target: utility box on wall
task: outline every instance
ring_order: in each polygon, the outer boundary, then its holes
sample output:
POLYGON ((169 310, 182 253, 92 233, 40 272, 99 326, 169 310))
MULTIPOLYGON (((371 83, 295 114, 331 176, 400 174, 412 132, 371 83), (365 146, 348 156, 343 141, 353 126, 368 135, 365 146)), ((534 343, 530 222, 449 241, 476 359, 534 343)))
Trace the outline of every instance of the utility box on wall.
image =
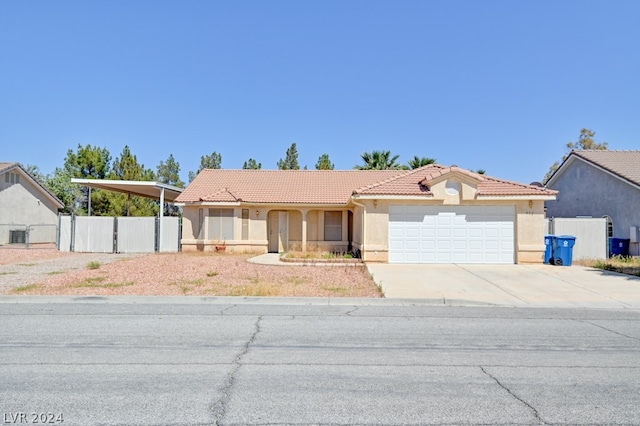
POLYGON ((631 226, 630 229, 630 242, 633 243, 638 243, 638 227, 636 226, 631 226))

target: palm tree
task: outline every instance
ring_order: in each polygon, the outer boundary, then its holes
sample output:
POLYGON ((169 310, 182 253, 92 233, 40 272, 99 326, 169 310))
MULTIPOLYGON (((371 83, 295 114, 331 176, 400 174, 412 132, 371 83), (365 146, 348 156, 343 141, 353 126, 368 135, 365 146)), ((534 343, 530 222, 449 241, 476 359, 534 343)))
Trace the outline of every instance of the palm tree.
POLYGON ((390 169, 397 170, 403 170, 408 169, 408 167, 397 162, 399 155, 392 156, 391 151, 377 151, 375 150, 370 153, 365 151, 361 156, 361 157, 365 165, 357 165, 353 168, 360 170, 386 170, 390 169))
POLYGON ((411 169, 415 169, 431 164, 435 164, 437 159, 425 157, 419 157, 415 154, 414 157, 408 161, 408 164, 411 169))

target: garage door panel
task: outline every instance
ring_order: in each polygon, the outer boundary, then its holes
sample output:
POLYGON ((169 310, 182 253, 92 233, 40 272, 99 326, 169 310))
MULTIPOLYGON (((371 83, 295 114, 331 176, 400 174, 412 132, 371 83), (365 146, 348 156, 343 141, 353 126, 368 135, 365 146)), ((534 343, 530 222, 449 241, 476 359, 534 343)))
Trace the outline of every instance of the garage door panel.
POLYGON ((436 236, 436 232, 435 228, 425 228, 423 227, 420 231, 420 237, 424 239, 427 238, 431 239, 435 237, 436 236))
POLYGON ((394 263, 514 263, 514 242, 515 208, 509 206, 391 206, 389 212, 389 262, 394 263))
POLYGON ((420 240, 416 239, 408 239, 405 243, 405 250, 408 251, 412 251, 419 252, 420 250, 420 240))
POLYGON ((430 240, 426 240, 422 239, 421 242, 420 246, 422 251, 431 251, 435 249, 436 247, 436 241, 432 239, 430 240))

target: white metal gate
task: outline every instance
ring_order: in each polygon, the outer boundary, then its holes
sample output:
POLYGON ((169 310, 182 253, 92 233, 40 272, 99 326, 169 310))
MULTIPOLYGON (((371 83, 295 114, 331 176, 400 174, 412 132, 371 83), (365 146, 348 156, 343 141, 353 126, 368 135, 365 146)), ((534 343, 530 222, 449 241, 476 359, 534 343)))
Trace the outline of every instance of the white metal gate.
POLYGON ((180 247, 180 217, 165 217, 161 219, 154 217, 104 217, 68 216, 60 215, 59 226, 58 248, 62 251, 110 253, 114 252, 127 253, 179 252, 180 247))
POLYGON ((607 258, 607 222, 605 218, 555 218, 547 219, 548 223, 549 234, 554 235, 570 235, 576 237, 572 255, 574 260, 585 259, 603 259, 607 258))

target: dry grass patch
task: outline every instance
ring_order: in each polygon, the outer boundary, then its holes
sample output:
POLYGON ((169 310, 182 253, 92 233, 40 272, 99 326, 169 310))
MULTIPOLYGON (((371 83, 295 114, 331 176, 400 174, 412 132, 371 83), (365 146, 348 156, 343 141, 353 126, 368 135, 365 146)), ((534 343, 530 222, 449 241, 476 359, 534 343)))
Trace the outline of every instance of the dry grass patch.
POLYGON ((29 284, 31 285, 26 285, 14 288, 11 292, 17 294, 29 293, 33 292, 41 288, 42 286, 38 284, 29 284))
POLYGON ((364 266, 342 266, 338 264, 330 266, 273 266, 248 263, 247 259, 253 256, 249 254, 198 253, 151 254, 100 266, 99 270, 83 269, 48 277, 39 288, 23 291, 28 294, 103 295, 205 295, 230 296, 346 297, 383 297, 364 266))
POLYGON ((88 263, 87 266, 88 269, 98 269, 101 267, 101 263, 98 261, 92 261, 88 263))
POLYGON ((640 257, 628 257, 617 256, 604 260, 580 260, 575 263, 579 265, 593 267, 599 269, 621 273, 629 275, 640 276, 640 257))

